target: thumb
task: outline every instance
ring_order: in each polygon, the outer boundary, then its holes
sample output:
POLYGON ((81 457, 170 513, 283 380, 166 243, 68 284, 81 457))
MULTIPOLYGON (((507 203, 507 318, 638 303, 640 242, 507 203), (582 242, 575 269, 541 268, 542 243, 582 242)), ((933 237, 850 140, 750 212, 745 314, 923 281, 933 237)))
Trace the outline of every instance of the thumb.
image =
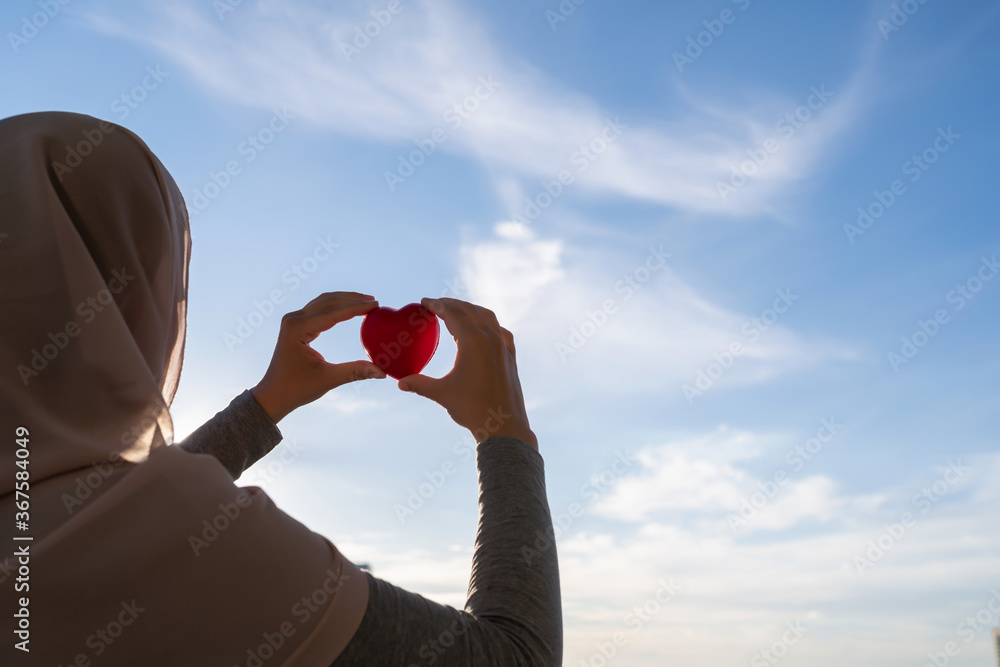
POLYGON ((399 379, 398 386, 400 390, 411 392, 432 400, 437 401, 436 397, 438 393, 436 385, 440 380, 420 374, 412 374, 399 379))
POLYGON ((337 385, 368 379, 385 378, 386 373, 370 361, 357 360, 359 361, 348 362, 336 364, 332 364, 328 367, 330 375, 337 385))

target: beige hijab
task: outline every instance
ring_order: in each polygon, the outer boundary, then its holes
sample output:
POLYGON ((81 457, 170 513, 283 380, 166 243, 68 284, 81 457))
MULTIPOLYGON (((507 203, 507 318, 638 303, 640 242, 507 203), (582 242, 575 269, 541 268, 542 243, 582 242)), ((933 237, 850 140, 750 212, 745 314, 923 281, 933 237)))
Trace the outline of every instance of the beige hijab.
POLYGON ((0 585, 5 609, 0 664, 208 665, 213 666, 330 665, 357 630, 367 606, 368 590, 364 574, 325 539, 281 511, 259 487, 238 488, 213 457, 189 454, 175 447, 169 411, 183 362, 190 239, 186 209, 179 189, 165 168, 138 137, 120 126, 78 114, 46 112, 0 120, 0 440, 0 535, 4 540, 0 585), (27 599, 28 633, 11 639, 11 614, 23 606, 27 599), (28 469, 28 513, 19 515, 16 473, 28 469), (13 647, 28 636, 28 653, 13 647), (18 441, 18 427, 28 430, 26 440, 18 441))

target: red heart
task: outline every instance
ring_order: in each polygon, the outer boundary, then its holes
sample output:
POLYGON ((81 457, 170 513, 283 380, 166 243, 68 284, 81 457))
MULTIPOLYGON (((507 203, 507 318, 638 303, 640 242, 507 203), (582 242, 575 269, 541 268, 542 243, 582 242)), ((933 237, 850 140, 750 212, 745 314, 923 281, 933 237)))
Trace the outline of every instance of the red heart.
POLYGON ((397 379, 420 372, 428 363, 436 351, 439 340, 439 326, 437 317, 417 303, 411 303, 398 310, 385 307, 376 308, 366 315, 360 329, 361 341, 372 362, 390 376, 397 379))

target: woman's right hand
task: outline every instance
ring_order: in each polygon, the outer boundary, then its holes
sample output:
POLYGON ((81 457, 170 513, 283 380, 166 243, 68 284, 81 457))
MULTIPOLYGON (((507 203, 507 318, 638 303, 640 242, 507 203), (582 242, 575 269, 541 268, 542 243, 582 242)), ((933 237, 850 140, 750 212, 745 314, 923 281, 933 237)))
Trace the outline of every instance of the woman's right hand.
POLYGON ((478 443, 491 436, 504 435, 517 438, 537 450, 537 440, 529 425, 516 366, 514 339, 512 333, 501 326, 492 310, 454 298, 424 299, 420 302, 426 309, 440 317, 456 341, 457 353, 454 368, 442 378, 432 378, 418 373, 399 379, 399 388, 433 400, 445 408, 456 423, 470 430, 478 443))

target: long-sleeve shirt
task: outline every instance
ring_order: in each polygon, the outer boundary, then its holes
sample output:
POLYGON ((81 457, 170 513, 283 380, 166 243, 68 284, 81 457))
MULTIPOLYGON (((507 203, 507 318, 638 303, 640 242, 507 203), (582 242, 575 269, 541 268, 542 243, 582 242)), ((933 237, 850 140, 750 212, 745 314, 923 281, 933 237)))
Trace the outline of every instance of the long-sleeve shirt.
MULTIPOLYGON (((369 588, 369 602, 360 627, 342 653, 332 663, 332 667, 347 667, 365 665, 412 667, 422 666, 457 667, 461 666, 504 667, 516 665, 555 666, 562 664, 562 624, 559 574, 552 522, 546 498, 543 460, 539 453, 517 438, 496 435, 480 442, 476 448, 480 511, 467 602, 463 610, 436 603, 365 572, 369 588)), ((178 445, 187 451, 215 456, 235 479, 281 441, 281 432, 247 390, 178 445)))

